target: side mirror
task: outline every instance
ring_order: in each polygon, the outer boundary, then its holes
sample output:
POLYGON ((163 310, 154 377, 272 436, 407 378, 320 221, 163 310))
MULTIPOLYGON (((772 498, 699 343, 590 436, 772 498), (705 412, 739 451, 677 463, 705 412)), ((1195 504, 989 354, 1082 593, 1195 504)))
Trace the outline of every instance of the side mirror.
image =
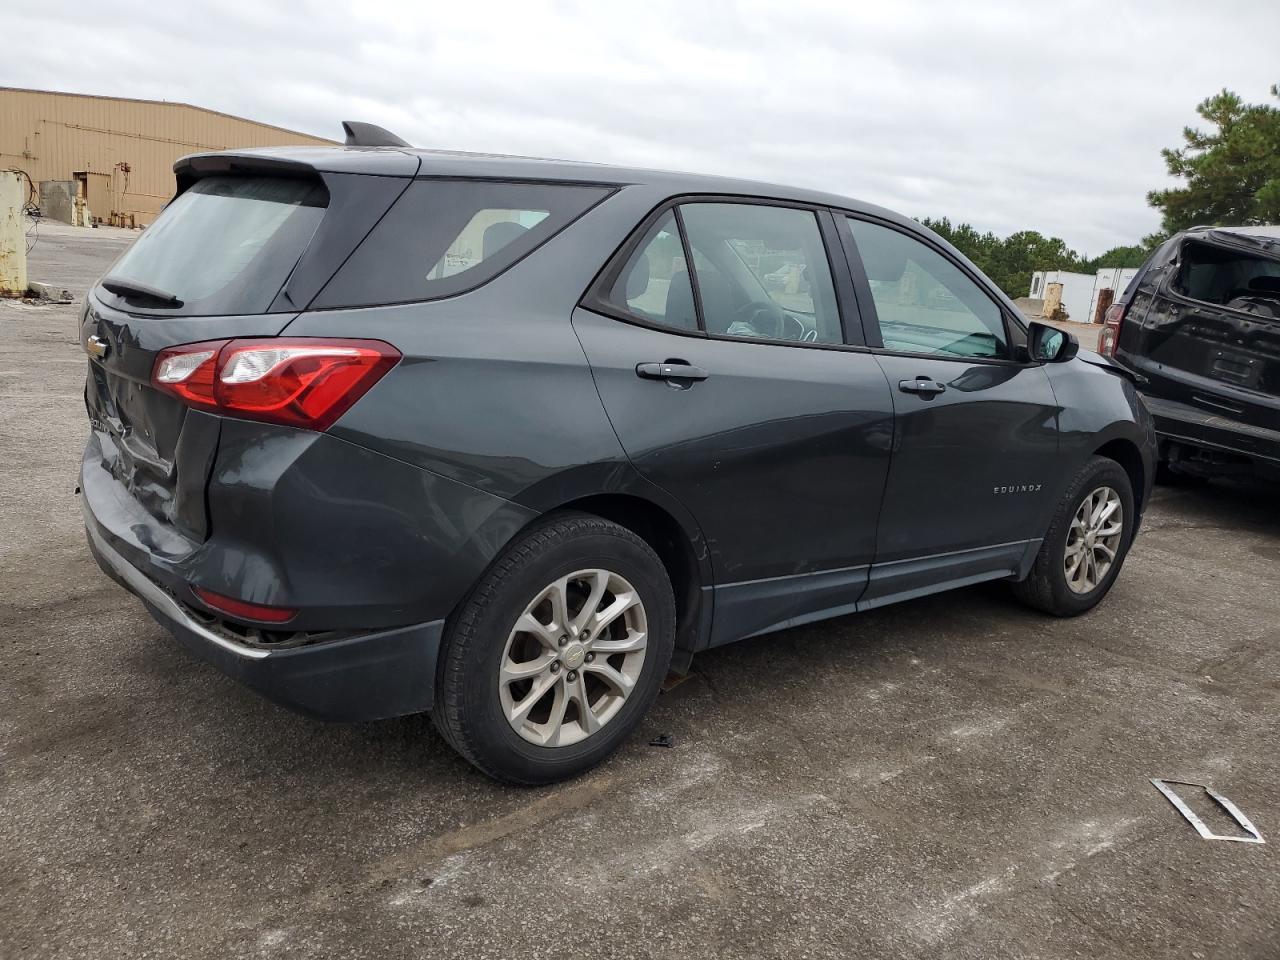
POLYGON ((1036 362, 1065 362, 1075 357, 1079 349, 1079 342, 1075 336, 1050 325, 1032 321, 1028 329, 1028 349, 1032 360, 1036 362))

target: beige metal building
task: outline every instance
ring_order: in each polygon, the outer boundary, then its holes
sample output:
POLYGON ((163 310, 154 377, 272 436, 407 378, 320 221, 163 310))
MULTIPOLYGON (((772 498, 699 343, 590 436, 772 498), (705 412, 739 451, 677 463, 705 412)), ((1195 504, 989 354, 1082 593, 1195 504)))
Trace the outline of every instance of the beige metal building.
POLYGON ((69 182, 98 222, 150 224, 176 189, 171 165, 180 157, 197 151, 291 144, 326 144, 332 141, 182 103, 130 99, 0 87, 0 170, 15 168, 26 172, 35 184, 52 181, 69 182))

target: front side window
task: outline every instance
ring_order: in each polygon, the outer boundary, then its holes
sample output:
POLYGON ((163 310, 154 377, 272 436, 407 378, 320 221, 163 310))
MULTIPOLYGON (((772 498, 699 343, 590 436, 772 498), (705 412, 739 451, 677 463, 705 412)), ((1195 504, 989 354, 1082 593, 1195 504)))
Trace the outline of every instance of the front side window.
POLYGON ((485 283, 556 234, 561 229, 608 194, 608 187, 542 183, 427 179, 413 182, 317 298, 315 307, 340 307, 408 302, 453 296, 485 283))
POLYGON ((609 301, 640 319, 657 324, 690 331, 699 330, 693 295, 680 235, 673 212, 668 211, 652 226, 628 260, 608 296, 609 301))
POLYGON ((999 305, 957 266, 929 246, 897 230, 853 218, 846 218, 867 275, 885 349, 898 352, 947 355, 963 358, 1007 358, 1009 353, 1003 316, 999 305))
POLYGON ((839 344, 843 339, 832 277, 816 215, 808 210, 743 203, 689 203, 679 207, 692 253, 705 329, 713 335, 839 344))

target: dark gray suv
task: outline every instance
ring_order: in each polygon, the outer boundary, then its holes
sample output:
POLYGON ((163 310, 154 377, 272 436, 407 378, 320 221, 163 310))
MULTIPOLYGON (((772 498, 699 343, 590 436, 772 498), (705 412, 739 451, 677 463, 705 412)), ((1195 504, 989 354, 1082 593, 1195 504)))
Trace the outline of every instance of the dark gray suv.
POLYGON ((670 669, 686 670, 694 652, 742 638, 990 579, 1009 579, 1020 598, 1057 616, 1088 611, 1111 587, 1137 530, 1153 479, 1153 425, 1127 373, 1048 326, 1024 326, 1011 302, 954 249, 912 220, 838 196, 748 182, 581 164, 412 150, 379 131, 352 124, 348 147, 276 149, 194 155, 177 163, 178 196, 87 297, 80 338, 90 356, 86 400, 92 427, 80 477, 88 539, 97 561, 187 647, 269 697, 315 716, 356 721, 429 710, 448 742, 488 774, 521 784, 552 782, 598 763, 635 727, 670 669))

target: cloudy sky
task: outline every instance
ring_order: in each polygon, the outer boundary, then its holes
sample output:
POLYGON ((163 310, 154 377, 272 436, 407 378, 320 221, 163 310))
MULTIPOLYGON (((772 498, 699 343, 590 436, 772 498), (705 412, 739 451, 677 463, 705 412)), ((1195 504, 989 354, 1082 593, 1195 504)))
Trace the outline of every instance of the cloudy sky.
POLYGON ((260 0, 184 3, 124 0, 92 5, 44 1, 6 12, 6 34, 32 38, 6 59, 1 84, 130 97, 178 100, 313 133, 340 138, 339 119, 360 119, 383 124, 417 145, 614 162, 753 177, 824 188, 921 216, 945 216, 1002 234, 1035 228, 1092 255, 1155 230, 1159 219, 1145 204, 1144 192, 1167 182, 1159 148, 1175 144, 1199 101, 1226 85, 1254 103, 1270 99, 1269 86, 1280 80, 1280 2, 1273 0, 1054 2, 843 0, 576 2, 452 2, 268 3, 260 0), (65 32, 52 43, 53 22, 65 32))

